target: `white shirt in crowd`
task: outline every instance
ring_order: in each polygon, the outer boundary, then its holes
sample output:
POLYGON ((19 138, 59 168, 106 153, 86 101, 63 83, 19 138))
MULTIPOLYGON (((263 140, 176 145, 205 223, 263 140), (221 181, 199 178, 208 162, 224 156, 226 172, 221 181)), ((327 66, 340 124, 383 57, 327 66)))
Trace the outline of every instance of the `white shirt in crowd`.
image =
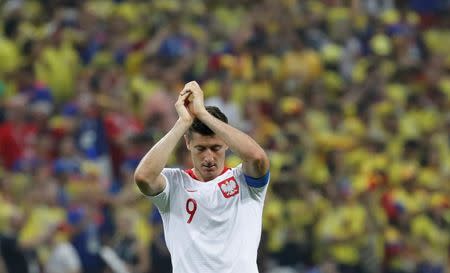
POLYGON ((52 251, 45 267, 45 273, 77 273, 81 272, 81 264, 79 259, 78 254, 73 246, 69 242, 65 242, 57 245, 52 251))

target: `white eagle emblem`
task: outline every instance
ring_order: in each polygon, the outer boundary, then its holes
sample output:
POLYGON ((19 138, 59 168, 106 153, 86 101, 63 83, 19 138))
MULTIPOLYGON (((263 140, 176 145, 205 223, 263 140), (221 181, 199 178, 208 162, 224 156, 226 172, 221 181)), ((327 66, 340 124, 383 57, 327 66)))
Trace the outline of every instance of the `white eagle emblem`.
POLYGON ((227 179, 218 183, 218 185, 221 191, 225 198, 229 198, 239 193, 239 186, 234 177, 231 177, 227 179))

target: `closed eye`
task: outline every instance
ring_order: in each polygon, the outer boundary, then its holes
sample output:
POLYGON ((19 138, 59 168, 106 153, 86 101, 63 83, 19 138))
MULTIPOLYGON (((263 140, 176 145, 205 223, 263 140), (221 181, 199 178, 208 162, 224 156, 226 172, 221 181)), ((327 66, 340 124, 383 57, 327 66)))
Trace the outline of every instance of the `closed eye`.
POLYGON ((222 145, 214 145, 210 147, 200 146, 199 145, 194 147, 196 151, 201 152, 206 151, 204 150, 209 149, 213 152, 217 152, 221 150, 222 149, 222 145))
POLYGON ((221 145, 215 145, 211 147, 211 150, 215 152, 219 151, 222 147, 221 145))
POLYGON ((202 146, 196 146, 195 149, 199 152, 203 152, 206 148, 202 146))

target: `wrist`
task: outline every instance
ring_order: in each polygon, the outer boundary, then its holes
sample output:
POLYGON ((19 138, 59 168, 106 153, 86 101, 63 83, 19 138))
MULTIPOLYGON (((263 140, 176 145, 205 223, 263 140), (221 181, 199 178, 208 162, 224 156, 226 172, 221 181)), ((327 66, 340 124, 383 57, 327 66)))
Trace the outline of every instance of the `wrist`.
POLYGON ((204 109, 198 113, 196 115, 197 118, 202 121, 206 118, 210 116, 210 114, 206 109, 206 108, 204 109))
POLYGON ((180 117, 179 117, 177 121, 176 120, 176 125, 180 126, 186 129, 186 130, 192 125, 193 121, 192 119, 188 120, 189 119, 184 119, 180 117))

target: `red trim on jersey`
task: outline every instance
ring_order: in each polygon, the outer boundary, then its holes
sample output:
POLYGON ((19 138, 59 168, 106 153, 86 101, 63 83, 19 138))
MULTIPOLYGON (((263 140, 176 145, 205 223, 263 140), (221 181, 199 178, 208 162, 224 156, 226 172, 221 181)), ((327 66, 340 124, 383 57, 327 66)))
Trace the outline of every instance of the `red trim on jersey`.
MULTIPOLYGON (((194 169, 186 169, 188 170, 184 170, 190 177, 196 180, 202 181, 195 175, 195 174, 193 170, 194 169)), ((227 171, 231 169, 232 168, 226 167, 224 167, 224 169, 222 171, 219 175, 222 175, 223 174, 227 171)))

